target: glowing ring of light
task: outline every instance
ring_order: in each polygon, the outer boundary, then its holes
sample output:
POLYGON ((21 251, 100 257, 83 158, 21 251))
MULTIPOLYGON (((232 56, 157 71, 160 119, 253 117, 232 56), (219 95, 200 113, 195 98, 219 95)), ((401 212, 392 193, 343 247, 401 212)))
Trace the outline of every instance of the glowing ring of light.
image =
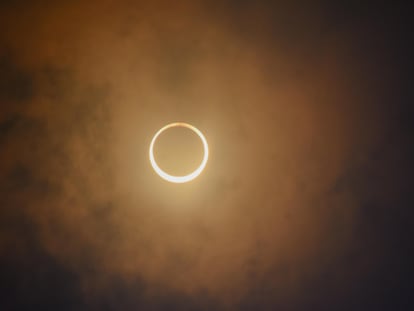
POLYGON ((194 179, 201 174, 206 165, 208 158, 209 153, 208 146, 207 142, 203 134, 195 127, 189 124, 181 122, 176 122, 167 125, 160 129, 154 136, 151 142, 149 150, 149 158, 152 166, 156 173, 163 179, 173 183, 185 183, 190 181, 194 179), (157 139, 161 133, 168 129, 174 127, 184 127, 189 129, 196 133, 201 140, 203 145, 204 150, 204 154, 203 159, 199 167, 189 174, 181 176, 177 176, 171 175, 162 170, 158 165, 155 160, 153 152, 154 145, 157 139))

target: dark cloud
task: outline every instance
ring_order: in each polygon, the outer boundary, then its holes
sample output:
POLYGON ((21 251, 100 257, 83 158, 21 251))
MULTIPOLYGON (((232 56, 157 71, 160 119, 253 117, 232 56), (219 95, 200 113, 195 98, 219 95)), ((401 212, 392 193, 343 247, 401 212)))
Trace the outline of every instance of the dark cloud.
MULTIPOLYGON (((19 254, 10 254, 6 257, 3 255, 0 262, 0 269, 2 277, 1 293, 2 305, 6 310, 22 310, 43 309, 78 310, 83 309, 82 295, 80 291, 79 282, 76 275, 55 261, 55 259, 46 253, 38 246, 33 238, 26 242, 24 252, 19 254)), ((26 226, 23 230, 29 230, 26 226)))
POLYGON ((33 77, 32 73, 19 67, 10 57, 0 54, 0 101, 4 104, 24 103, 32 98, 34 94, 33 77))
POLYGON ((161 286, 157 287, 157 292, 149 293, 146 283, 141 280, 137 279, 130 282, 120 279, 113 279, 109 288, 107 288, 105 294, 96 297, 97 301, 91 301, 94 310, 117 310, 121 308, 124 310, 179 310, 219 310, 215 301, 211 299, 204 293, 200 293, 194 296, 190 296, 164 288, 161 286))
POLYGON ((0 123, 0 141, 6 137, 9 132, 15 127, 18 121, 18 117, 16 116, 8 116, 7 118, 0 123))

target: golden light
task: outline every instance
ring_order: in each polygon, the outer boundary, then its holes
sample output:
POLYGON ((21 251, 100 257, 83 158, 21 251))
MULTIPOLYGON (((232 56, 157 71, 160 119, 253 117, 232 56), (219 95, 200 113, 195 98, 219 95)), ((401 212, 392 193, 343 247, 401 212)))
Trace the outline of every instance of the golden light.
POLYGON ((173 183, 185 183, 190 181, 194 179, 201 174, 207 163, 209 154, 208 145, 206 140, 203 134, 195 127, 187 123, 180 122, 176 122, 167 125, 161 128, 154 136, 151 142, 149 150, 149 158, 152 166, 156 173, 163 179, 173 183), (171 175, 167 173, 159 167, 154 157, 154 153, 153 151, 155 143, 160 134, 169 129, 174 127, 182 127, 187 128, 191 130, 196 133, 202 142, 204 151, 204 155, 201 164, 192 172, 186 175, 181 176, 177 176, 171 175))

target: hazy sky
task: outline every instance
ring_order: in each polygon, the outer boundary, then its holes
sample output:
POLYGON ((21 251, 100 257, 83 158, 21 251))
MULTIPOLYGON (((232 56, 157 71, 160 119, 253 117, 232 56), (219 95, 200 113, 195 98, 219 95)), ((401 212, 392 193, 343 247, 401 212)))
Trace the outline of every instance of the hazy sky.
POLYGON ((408 271, 412 261, 413 173, 412 73, 409 46, 409 15, 405 7, 352 4, 336 5, 329 1, 298 2, 258 1, 0 1, 0 310, 410 310, 412 274, 408 271), (173 121, 186 121, 200 128, 210 145, 210 159, 204 172, 194 182, 179 185, 166 183, 153 172, 148 159, 148 148, 153 134, 162 126, 173 121))

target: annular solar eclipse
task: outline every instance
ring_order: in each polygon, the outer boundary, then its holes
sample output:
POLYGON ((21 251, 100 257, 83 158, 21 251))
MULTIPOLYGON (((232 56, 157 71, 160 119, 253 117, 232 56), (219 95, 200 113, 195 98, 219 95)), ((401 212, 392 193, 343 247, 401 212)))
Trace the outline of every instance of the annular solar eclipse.
POLYGON ((174 122, 167 125, 163 127, 156 133, 152 139, 149 150, 149 158, 152 166, 156 173, 162 178, 167 181, 174 183, 185 183, 190 181, 194 179, 199 176, 204 169, 207 163, 209 154, 208 144, 206 139, 199 129, 187 123, 181 122, 174 122), (157 138, 165 131, 175 127, 182 127, 187 128, 194 132, 200 139, 203 145, 203 158, 199 166, 192 172, 186 175, 178 176, 172 175, 160 168, 155 159, 154 154, 154 146, 157 142, 157 138))

